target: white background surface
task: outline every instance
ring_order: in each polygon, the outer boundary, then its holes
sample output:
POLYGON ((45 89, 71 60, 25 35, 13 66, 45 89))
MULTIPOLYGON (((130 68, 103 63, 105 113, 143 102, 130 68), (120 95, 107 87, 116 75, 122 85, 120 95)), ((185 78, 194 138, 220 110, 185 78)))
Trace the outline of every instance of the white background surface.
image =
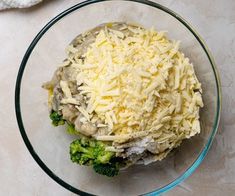
MULTIPOLYGON (((42 4, 36 6, 28 9, 18 10, 9 10, 0 12, 0 87, 0 191, 0 195, 8 196, 69 196, 73 194, 66 190, 51 179, 41 169, 33 159, 25 146, 18 130, 14 110, 14 86, 19 65, 28 46, 38 31, 53 17, 65 9, 79 2, 78 0, 45 0, 42 4)), ((215 58, 221 76, 223 95, 223 108, 220 127, 211 149, 204 161, 194 174, 179 186, 166 194, 167 196, 198 195, 209 195, 218 196, 223 195, 227 196, 234 195, 235 187, 235 82, 234 78, 235 70, 235 0, 229 0, 155 0, 157 2, 167 6, 185 18, 188 22, 192 24, 205 40, 215 58)))

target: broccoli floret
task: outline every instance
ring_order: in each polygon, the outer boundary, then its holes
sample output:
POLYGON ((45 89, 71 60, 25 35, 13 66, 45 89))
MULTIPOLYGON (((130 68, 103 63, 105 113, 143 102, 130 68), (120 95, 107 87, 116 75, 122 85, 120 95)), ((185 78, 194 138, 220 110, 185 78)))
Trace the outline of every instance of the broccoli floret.
POLYGON ((59 114, 55 111, 51 111, 50 116, 51 121, 52 119, 52 124, 55 126, 64 125, 65 124, 65 120, 63 120, 62 115, 59 114))
POLYGON ((84 137, 85 138, 80 138, 74 141, 70 144, 70 156, 72 161, 81 165, 93 166, 93 168, 97 173, 111 177, 117 175, 119 170, 119 166, 118 162, 115 161, 115 153, 113 152, 105 151, 106 144, 102 142, 91 139, 86 138, 84 137))
POLYGON ((110 164, 94 164, 93 167, 94 171, 100 174, 105 175, 109 177, 112 177, 118 175, 119 171, 119 167, 118 164, 112 163, 110 164))
POLYGON ((70 153, 71 159, 72 161, 77 163, 81 165, 91 165, 93 161, 94 157, 93 148, 89 146, 86 142, 84 138, 80 139, 78 139, 71 143, 70 148, 70 153))

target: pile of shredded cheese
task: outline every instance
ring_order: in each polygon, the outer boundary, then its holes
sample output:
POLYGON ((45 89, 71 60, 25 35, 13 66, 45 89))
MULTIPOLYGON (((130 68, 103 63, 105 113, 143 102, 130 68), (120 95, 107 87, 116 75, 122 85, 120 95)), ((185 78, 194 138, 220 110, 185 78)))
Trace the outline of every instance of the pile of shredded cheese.
MULTIPOLYGON (((135 27, 127 26, 128 30, 133 33, 128 37, 121 31, 106 27, 100 30, 94 41, 83 55, 84 60, 79 59, 70 61, 74 71, 72 77, 76 79, 80 94, 87 96, 87 107, 75 106, 83 115, 87 121, 94 123, 98 120, 103 121, 98 127, 107 126, 109 131, 108 135, 97 135, 95 139, 106 141, 122 141, 151 135, 157 141, 159 137, 159 143, 166 141, 178 141, 192 136, 200 132, 199 113, 199 108, 203 106, 201 94, 201 85, 197 79, 194 72, 193 66, 179 49, 179 41, 169 41, 164 32, 158 32, 153 29, 147 30, 141 27, 135 27)), ((77 98, 72 98, 71 93, 65 81, 61 81, 60 84, 63 91, 66 96, 62 101, 65 103, 78 104, 77 98)), ((76 57, 77 50, 71 44, 68 49, 76 57)))

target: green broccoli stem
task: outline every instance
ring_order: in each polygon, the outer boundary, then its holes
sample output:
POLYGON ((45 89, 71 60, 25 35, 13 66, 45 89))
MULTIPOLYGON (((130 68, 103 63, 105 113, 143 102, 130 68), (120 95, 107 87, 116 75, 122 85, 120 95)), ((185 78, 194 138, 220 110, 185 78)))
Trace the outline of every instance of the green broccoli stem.
POLYGON ((99 155, 97 158, 97 163, 100 163, 105 164, 109 162, 114 155, 114 153, 112 152, 108 152, 108 151, 103 155, 99 155))
POLYGON ((72 135, 77 135, 80 133, 75 129, 74 125, 73 125, 70 123, 66 121, 67 123, 67 133, 71 134, 72 135))

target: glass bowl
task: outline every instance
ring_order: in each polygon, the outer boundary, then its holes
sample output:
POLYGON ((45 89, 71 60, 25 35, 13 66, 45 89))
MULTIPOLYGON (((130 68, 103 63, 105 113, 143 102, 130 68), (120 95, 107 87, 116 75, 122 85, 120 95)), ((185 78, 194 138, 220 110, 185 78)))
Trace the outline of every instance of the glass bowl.
POLYGON ((74 6, 63 12, 50 21, 37 35, 32 42, 25 54, 20 67, 17 79, 15 93, 15 107, 18 124, 24 141, 34 159, 48 175, 61 185, 71 191, 81 195, 110 195, 114 196, 127 195, 156 195, 164 192, 172 188, 181 182, 194 172, 206 155, 209 148, 216 133, 219 121, 221 106, 221 94, 219 78, 214 61, 204 42, 195 30, 180 16, 167 8, 155 3, 143 0, 125 1, 120 0, 108 1, 97 0, 83 2, 74 6), (74 140, 74 137, 66 134, 63 127, 54 128, 51 123, 48 117, 47 98, 47 92, 41 88, 42 83, 50 79, 57 66, 66 56, 64 50, 69 43, 79 34, 96 26, 103 23, 116 21, 140 24, 148 28, 154 27, 158 30, 167 30, 170 39, 181 40, 181 49, 194 65, 196 73, 200 82, 202 83, 204 107, 200 112, 201 120, 201 133, 189 140, 185 140, 180 147, 176 149, 164 160, 146 166, 136 165, 122 172, 116 177, 110 178, 96 174, 91 168, 80 166, 71 162, 69 156, 69 143, 74 140))

